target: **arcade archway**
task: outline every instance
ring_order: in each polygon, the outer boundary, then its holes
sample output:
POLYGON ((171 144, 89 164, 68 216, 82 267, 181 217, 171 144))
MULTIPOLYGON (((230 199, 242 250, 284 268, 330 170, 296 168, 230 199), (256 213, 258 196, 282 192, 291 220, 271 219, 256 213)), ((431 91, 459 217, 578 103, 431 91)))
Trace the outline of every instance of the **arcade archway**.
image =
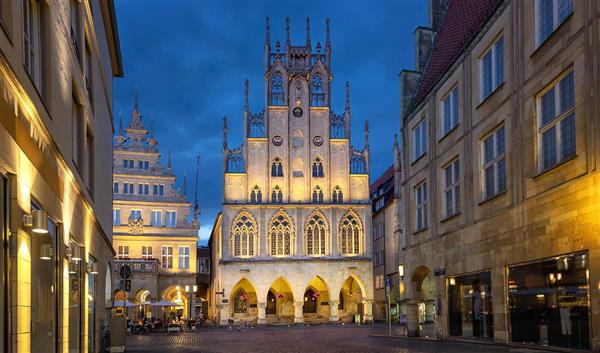
POLYGON ((302 309, 305 323, 326 323, 329 321, 330 311, 329 301, 330 299, 328 286, 322 278, 316 275, 309 283, 305 290, 303 297, 303 305, 302 309))
POLYGON ((340 319, 340 321, 348 323, 353 322, 362 322, 363 310, 364 309, 363 300, 365 293, 364 287, 360 281, 354 276, 349 276, 343 284, 339 294, 338 314, 340 319))
POLYGON ((267 294, 266 306, 265 310, 266 314, 266 320, 267 324, 289 324, 293 323, 294 315, 294 299, 291 287, 286 279, 280 276, 271 286, 267 294))
POLYGON ((235 320, 251 321, 257 318, 257 294, 253 285, 246 278, 242 278, 233 288, 230 295, 230 317, 235 320))

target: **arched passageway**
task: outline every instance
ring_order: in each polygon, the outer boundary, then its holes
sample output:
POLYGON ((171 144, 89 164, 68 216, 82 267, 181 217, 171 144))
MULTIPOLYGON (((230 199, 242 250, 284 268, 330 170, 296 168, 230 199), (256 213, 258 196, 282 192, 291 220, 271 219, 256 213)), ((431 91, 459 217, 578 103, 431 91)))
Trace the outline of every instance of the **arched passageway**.
POLYGON ((291 287, 286 279, 280 276, 271 286, 267 294, 265 306, 265 323, 274 325, 281 324, 291 324, 294 320, 294 299, 291 287))
POLYGON ((303 322, 308 323, 325 323, 329 321, 330 311, 330 302, 329 289, 326 283, 321 277, 315 276, 309 283, 304 292, 302 300, 302 306, 303 322))
POLYGON ((158 309, 158 311, 163 311, 156 314, 159 316, 163 316, 172 320, 176 318, 181 319, 187 318, 188 306, 188 296, 183 287, 176 285, 178 286, 170 286, 164 290, 161 296, 161 300, 164 300, 178 304, 172 307, 166 307, 163 309, 158 309))
POLYGON ((229 300, 230 304, 229 308, 230 312, 230 316, 233 320, 238 321, 242 320, 247 321, 251 321, 256 320, 258 313, 257 305, 258 301, 257 294, 255 288, 247 279, 243 278, 233 287, 229 300))
POLYGON ((411 286, 413 289, 411 295, 413 301, 412 305, 417 307, 407 311, 407 318, 409 322, 409 330, 423 337, 436 337, 435 323, 437 312, 436 293, 433 273, 428 267, 420 266, 415 269, 411 278, 411 286))
POLYGON ((363 322, 364 304, 364 288, 358 279, 353 276, 349 276, 343 284, 339 294, 338 314, 340 321, 348 323, 353 322, 363 322))

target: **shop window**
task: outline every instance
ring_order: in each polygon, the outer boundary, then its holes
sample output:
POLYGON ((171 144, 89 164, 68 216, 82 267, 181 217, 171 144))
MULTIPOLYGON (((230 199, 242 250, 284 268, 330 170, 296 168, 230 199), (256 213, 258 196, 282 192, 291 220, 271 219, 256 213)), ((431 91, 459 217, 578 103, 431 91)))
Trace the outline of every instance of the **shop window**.
POLYGON ((510 330, 513 342, 532 342, 543 345, 584 349, 590 349, 590 329, 589 276, 589 258, 587 253, 575 253, 556 257, 524 265, 512 266, 508 267, 508 295, 510 330))
MULTIPOLYGON (((68 346, 69 352, 81 352, 81 335, 83 319, 82 318, 82 296, 84 285, 82 282, 82 267, 83 261, 73 259, 69 259, 68 265, 69 271, 69 279, 68 288, 69 292, 68 323, 68 346)), ((72 240, 70 240, 69 248, 74 249, 81 246, 72 240)), ((44 351, 44 349, 38 350, 32 349, 32 351, 44 351)))
POLYGON ((455 336, 482 338, 493 338, 493 320, 492 299, 491 276, 490 272, 483 272, 465 276, 453 277, 448 281, 448 313, 449 331, 450 335, 455 336))
MULTIPOLYGON (((31 325, 30 344, 32 352, 55 352, 56 333, 55 320, 57 312, 56 289, 56 270, 57 260, 52 252, 56 247, 58 236, 58 229, 55 223, 49 220, 48 223, 48 233, 45 234, 37 233, 32 234, 31 239, 31 325)), ((30 206, 32 210, 40 209, 35 203, 30 206)))

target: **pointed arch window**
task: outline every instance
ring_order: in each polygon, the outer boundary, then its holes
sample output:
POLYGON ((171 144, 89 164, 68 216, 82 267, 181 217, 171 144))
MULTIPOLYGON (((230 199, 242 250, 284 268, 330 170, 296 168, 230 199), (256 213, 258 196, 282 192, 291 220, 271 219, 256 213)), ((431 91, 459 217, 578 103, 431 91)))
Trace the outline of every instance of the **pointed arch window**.
POLYGON ((343 203, 343 194, 342 190, 340 186, 335 186, 332 193, 332 202, 335 203, 343 203))
POLYGON ((275 186, 273 189, 271 196, 271 202, 274 203, 283 203, 283 198, 281 189, 279 186, 275 186))
POLYGON ((234 219, 231 233, 232 239, 232 255, 238 257, 249 257, 254 256, 255 252, 256 242, 257 227, 255 222, 251 215, 246 212, 242 212, 234 219))
POLYGON ((277 157, 273 160, 271 170, 271 176, 274 177, 283 177, 283 167, 281 159, 278 157, 277 157))
POLYGON ((250 202, 253 204, 258 204, 262 203, 262 192, 260 188, 256 185, 252 188, 250 196, 250 202))
POLYGON ((270 256, 287 256, 292 254, 292 246, 294 239, 291 219, 283 212, 278 212, 271 221, 269 228, 269 232, 270 256))
POLYGON ((311 87, 311 106, 316 106, 318 107, 325 106, 325 94, 323 88, 323 80, 321 74, 316 74, 312 76, 311 87))
POLYGON ((319 213, 314 213, 308 220, 306 224, 306 249, 307 255, 325 255, 327 246, 328 233, 327 229, 328 229, 326 221, 324 217, 319 213))
POLYGON ((284 105, 284 94, 283 81, 282 76, 278 73, 277 73, 271 77, 270 96, 271 96, 270 105, 276 106, 280 106, 284 105))
POLYGON ((344 255, 356 255, 360 254, 362 250, 361 247, 363 235, 363 229, 359 218, 354 213, 347 213, 340 222, 340 252, 344 255))
POLYGON ((313 197, 313 203, 323 203, 323 193, 322 189, 318 186, 316 186, 313 190, 312 199, 313 197))
POLYGON ((324 177, 324 172, 323 163, 322 161, 318 156, 313 163, 312 168, 312 176, 315 177, 324 177))

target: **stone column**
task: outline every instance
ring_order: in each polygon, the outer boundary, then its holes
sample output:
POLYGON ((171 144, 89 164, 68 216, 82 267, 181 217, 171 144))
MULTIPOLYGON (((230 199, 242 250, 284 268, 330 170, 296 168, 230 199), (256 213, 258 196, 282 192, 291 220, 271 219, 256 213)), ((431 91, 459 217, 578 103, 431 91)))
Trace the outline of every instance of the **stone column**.
POLYGON ((263 302, 259 302, 257 306, 258 306, 258 316, 257 323, 258 325, 262 325, 266 324, 266 303, 263 302))
POLYGON ((303 323, 303 302, 301 301, 297 301, 295 302, 294 303, 295 312, 294 317, 294 323, 301 324, 303 323))
POLYGON ((338 311, 339 300, 331 300, 329 301, 330 309, 330 314, 329 319, 330 323, 338 323, 339 320, 338 311))
POLYGON ((367 299, 363 301, 363 323, 373 323, 373 315, 372 312, 374 299, 367 299))
POLYGON ((229 315, 229 305, 228 303, 226 304, 221 304, 218 306, 219 312, 219 325, 228 325, 229 315))
POLYGON ((412 300, 408 300, 410 301, 406 301, 406 306, 405 304, 407 323, 408 335, 412 337, 417 337, 419 334, 419 322, 418 303, 412 300))

